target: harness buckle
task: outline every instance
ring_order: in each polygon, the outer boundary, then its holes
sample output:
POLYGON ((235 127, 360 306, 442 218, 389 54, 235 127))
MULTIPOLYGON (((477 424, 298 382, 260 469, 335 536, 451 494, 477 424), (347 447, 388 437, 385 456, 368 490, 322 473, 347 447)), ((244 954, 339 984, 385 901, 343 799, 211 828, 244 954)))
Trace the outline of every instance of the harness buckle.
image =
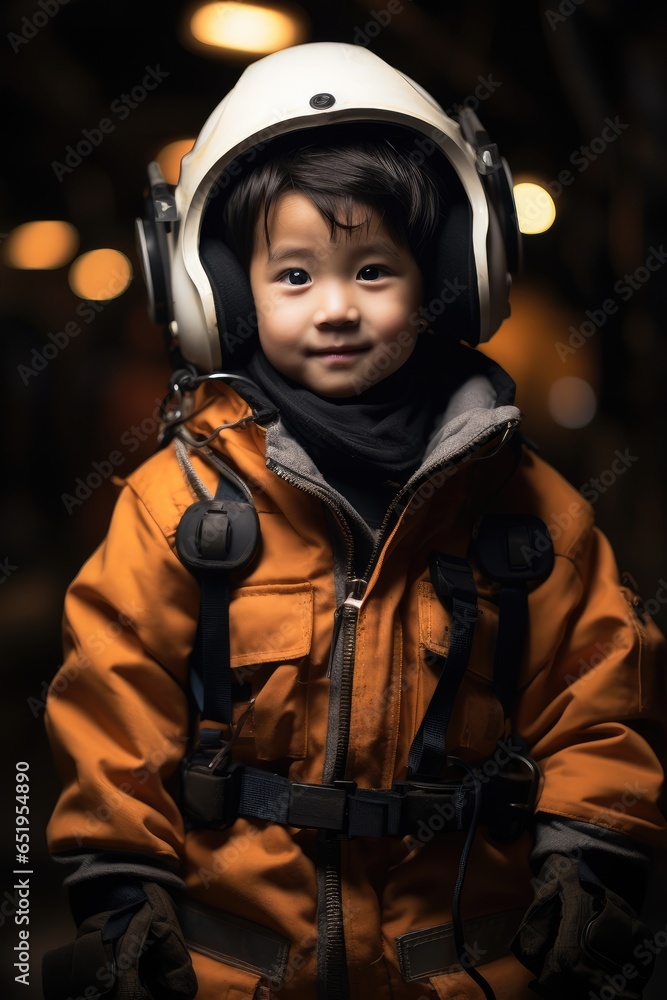
POLYGON ((286 825, 327 830, 344 836, 347 830, 348 808, 348 797, 355 792, 357 785, 354 781, 338 780, 326 785, 292 782, 289 788, 289 801, 286 825))

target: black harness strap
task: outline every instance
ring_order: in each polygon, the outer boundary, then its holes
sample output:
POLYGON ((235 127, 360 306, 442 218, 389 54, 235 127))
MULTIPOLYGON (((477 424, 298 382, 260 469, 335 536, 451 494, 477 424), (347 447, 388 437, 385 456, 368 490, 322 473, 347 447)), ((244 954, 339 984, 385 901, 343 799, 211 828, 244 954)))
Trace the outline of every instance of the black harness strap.
POLYGON ((448 780, 436 783, 396 782, 392 789, 359 789, 354 782, 342 780, 328 785, 299 783, 281 775, 238 763, 231 763, 218 752, 218 764, 213 748, 206 749, 204 742, 189 764, 184 785, 184 806, 189 819, 197 824, 217 828, 228 826, 239 816, 257 818, 281 825, 321 830, 343 838, 366 837, 382 838, 419 834, 424 828, 428 831, 435 815, 437 831, 467 829, 474 806, 474 784, 459 773, 448 780))
MULTIPOLYGON (((177 529, 176 544, 180 558, 197 575, 201 590, 201 604, 190 673, 191 688, 202 719, 228 724, 232 722, 232 680, 230 656, 229 613, 229 571, 250 563, 256 551, 259 539, 259 528, 256 511, 244 493, 231 480, 221 475, 214 499, 196 502, 187 509, 177 529)), ((202 730, 202 742, 219 737, 219 730, 202 730)))
POLYGON ((441 666, 441 672, 433 695, 411 746, 408 759, 408 779, 437 777, 446 761, 446 732, 456 696, 470 658, 474 630, 478 615, 477 593, 469 563, 457 557, 433 553, 429 565, 432 584, 440 601, 451 610, 452 616, 448 657, 436 657, 441 666))
POLYGON ((232 705, 229 624, 229 588, 227 575, 209 572, 201 576, 201 608, 193 661, 193 694, 195 685, 202 692, 198 705, 202 719, 217 720, 226 724, 232 724, 232 705))
POLYGON ((528 614, 528 583, 541 583, 552 572, 554 561, 553 544, 547 527, 540 519, 531 515, 498 514, 486 516, 481 522, 476 541, 476 558, 483 574, 501 584, 498 600, 499 620, 493 671, 494 692, 503 706, 505 717, 509 716, 516 692, 520 668, 529 625, 528 614))

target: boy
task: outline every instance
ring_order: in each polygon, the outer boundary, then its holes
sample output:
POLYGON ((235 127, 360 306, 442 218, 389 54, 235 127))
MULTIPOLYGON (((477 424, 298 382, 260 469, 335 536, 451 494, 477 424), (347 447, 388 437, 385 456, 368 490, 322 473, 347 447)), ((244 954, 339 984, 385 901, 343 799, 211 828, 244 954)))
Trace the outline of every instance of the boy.
POLYGON ((601 995, 603 989, 638 998, 650 971, 649 929, 636 917, 652 849, 664 847, 665 821, 659 807, 664 716, 663 639, 619 579, 610 549, 580 495, 520 441, 511 379, 471 346, 489 337, 507 314, 508 275, 519 255, 508 171, 473 115, 456 124, 417 86, 363 48, 318 42, 286 50, 253 64, 207 122, 172 194, 152 171, 156 214, 139 225, 155 316, 168 322, 187 367, 175 372, 162 449, 126 480, 106 540, 69 588, 66 610, 66 663, 49 703, 48 728, 65 787, 48 828, 50 849, 65 865, 78 939, 45 958, 46 995, 230 998, 522 998, 601 995), (573 515, 554 545, 543 522, 562 509, 573 515), (629 783, 642 794, 621 799, 629 783))

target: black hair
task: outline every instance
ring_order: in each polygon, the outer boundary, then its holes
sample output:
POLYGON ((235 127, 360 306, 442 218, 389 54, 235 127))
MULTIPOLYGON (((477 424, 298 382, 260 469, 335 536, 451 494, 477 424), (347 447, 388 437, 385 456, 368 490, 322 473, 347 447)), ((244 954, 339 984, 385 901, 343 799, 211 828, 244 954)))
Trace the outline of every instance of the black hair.
POLYGON ((353 230, 371 221, 354 222, 360 203, 377 212, 398 243, 407 244, 418 263, 428 250, 444 210, 442 175, 428 162, 416 143, 417 134, 404 129, 389 127, 385 124, 365 122, 312 128, 287 135, 268 143, 248 170, 242 174, 223 205, 207 213, 204 232, 222 224, 226 242, 248 273, 258 225, 262 219, 266 238, 269 244, 268 216, 271 208, 282 194, 293 191, 307 195, 328 223, 332 238, 336 230, 353 230))

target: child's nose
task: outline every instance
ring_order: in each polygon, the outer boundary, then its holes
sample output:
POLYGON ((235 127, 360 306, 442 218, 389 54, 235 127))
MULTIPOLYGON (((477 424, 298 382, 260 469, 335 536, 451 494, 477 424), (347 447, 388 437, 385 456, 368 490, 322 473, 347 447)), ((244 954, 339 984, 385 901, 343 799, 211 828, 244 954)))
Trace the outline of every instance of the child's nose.
POLYGON ((337 327, 357 325, 361 316, 354 300, 354 292, 344 282, 330 282, 322 290, 321 297, 313 317, 314 324, 319 328, 329 326, 337 327))

